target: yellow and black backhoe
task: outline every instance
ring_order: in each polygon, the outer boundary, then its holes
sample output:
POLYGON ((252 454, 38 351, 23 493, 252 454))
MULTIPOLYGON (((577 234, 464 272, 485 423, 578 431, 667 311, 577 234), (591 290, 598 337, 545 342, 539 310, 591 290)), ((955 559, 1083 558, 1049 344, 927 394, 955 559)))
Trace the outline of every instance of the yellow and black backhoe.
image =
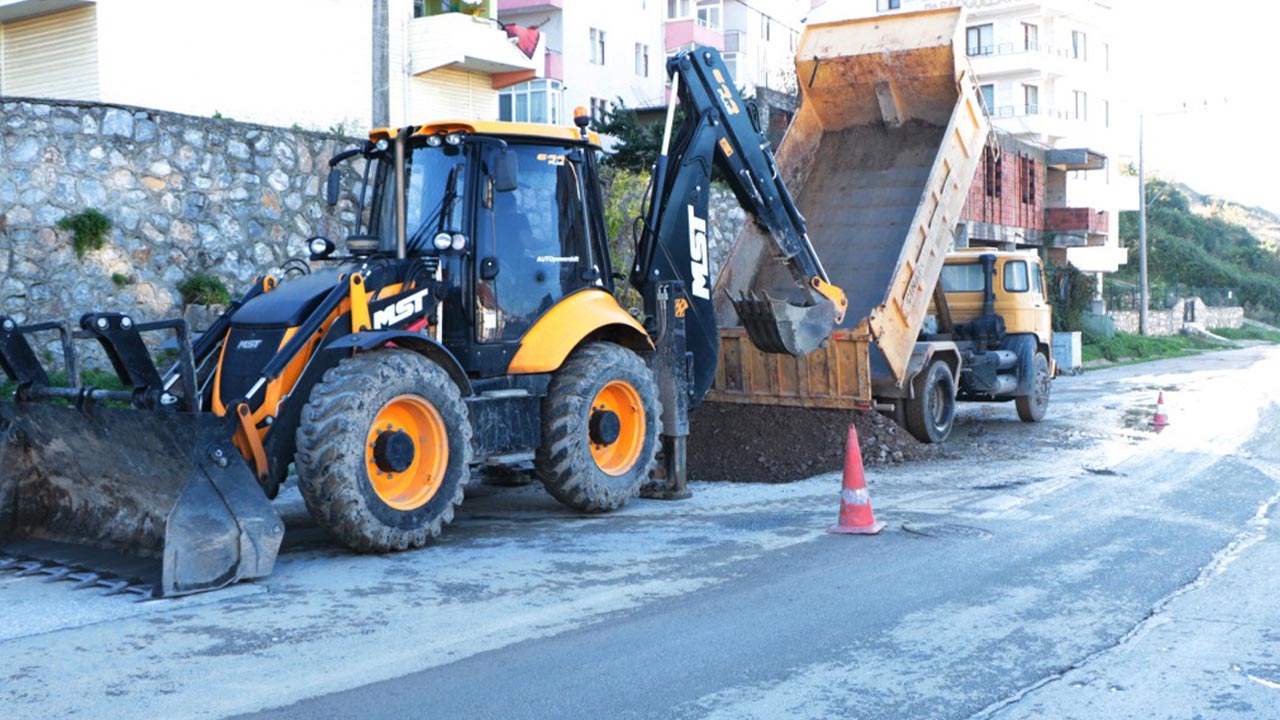
POLYGON ((270 574, 285 530, 269 501, 293 474, 313 519, 337 540, 359 551, 382 552, 421 547, 452 519, 474 465, 530 462, 551 495, 583 513, 614 510, 643 489, 652 497, 683 498, 687 417, 713 383, 718 347, 706 229, 712 166, 716 165, 750 215, 776 239, 777 258, 791 270, 793 286, 734 300, 754 344, 767 352, 804 354, 821 345, 844 314, 844 292, 828 283, 793 201, 777 175, 769 145, 715 49, 697 48, 669 60, 673 92, 646 210, 638 222, 634 264, 624 273, 611 267, 598 171, 600 145, 583 113, 572 127, 451 120, 371 133, 368 141, 333 158, 325 199, 337 203, 345 169, 359 169, 357 228, 345 240, 345 254, 323 236, 309 241, 313 271, 287 281, 262 277, 205 332, 193 339, 183 321, 139 322, 124 313, 94 313, 71 323, 20 324, 0 317, 0 365, 18 390, 0 406, 0 566, 161 597, 196 592, 270 574), (126 390, 83 388, 75 379, 78 339, 100 343, 126 390), (32 349, 32 334, 59 332, 72 386, 56 386, 32 349), (179 354, 172 366, 157 367, 142 333, 174 333, 179 354), (626 279, 644 299, 640 321, 621 306, 612 291, 626 279), (672 128, 677 99, 686 113, 680 128, 672 128))

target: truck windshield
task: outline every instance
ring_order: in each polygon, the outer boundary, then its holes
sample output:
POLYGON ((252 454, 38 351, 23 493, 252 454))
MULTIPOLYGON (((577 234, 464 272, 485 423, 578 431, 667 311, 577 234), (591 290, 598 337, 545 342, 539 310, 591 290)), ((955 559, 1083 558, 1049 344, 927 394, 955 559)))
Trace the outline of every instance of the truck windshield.
MULTIPOLYGON (((432 251, 431 239, 441 231, 457 232, 463 230, 466 172, 466 156, 461 147, 446 144, 436 147, 421 144, 411 148, 406 157, 406 246, 409 253, 432 251)), ((377 187, 372 206, 369 232, 381 237, 381 250, 393 252, 396 245, 395 173, 392 162, 378 162, 376 179, 377 187)))
POLYGON ((941 277, 941 281, 944 292, 984 292, 985 282, 982 264, 976 263, 967 263, 965 264, 950 264, 944 265, 941 277))

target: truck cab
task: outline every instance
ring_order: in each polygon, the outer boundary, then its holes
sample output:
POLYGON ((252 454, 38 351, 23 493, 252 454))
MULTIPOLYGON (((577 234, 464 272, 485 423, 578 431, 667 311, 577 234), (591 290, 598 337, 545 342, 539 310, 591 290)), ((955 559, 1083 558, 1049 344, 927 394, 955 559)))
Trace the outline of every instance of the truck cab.
MULTIPOLYGON (((982 315, 985 284, 981 255, 994 255, 994 312, 1004 320, 1006 334, 1034 334, 1051 360, 1052 330, 1051 309, 1047 299, 1043 266, 1038 256, 1027 252, 997 252, 980 248, 956 250, 946 257, 940 280, 953 323, 969 323, 982 315)), ((935 307, 930 310, 936 315, 935 307)))

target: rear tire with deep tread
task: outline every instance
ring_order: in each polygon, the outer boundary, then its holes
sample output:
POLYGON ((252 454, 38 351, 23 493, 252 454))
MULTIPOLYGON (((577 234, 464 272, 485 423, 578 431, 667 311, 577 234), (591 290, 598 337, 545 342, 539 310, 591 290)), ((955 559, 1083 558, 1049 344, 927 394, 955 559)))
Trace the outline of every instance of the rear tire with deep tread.
POLYGON ((608 342, 592 342, 575 349, 554 376, 543 401, 542 442, 536 454, 535 465, 539 476, 548 492, 562 503, 581 512, 598 513, 616 510, 637 494, 648 477, 658 451, 661 409, 653 374, 637 354, 619 345, 608 342), (637 458, 624 472, 612 475, 603 470, 593 455, 589 426, 593 410, 593 401, 609 384, 617 382, 626 383, 634 390, 642 405, 644 425, 637 458))
POLYGON ((455 507, 461 503, 471 464, 471 428, 468 413, 457 386, 441 366, 414 352, 400 349, 384 349, 348 357, 326 372, 312 390, 298 429, 296 463, 301 493, 312 516, 320 526, 345 545, 360 552, 381 553, 423 547, 453 519, 455 507), (437 488, 421 506, 403 510, 390 506, 375 490, 366 461, 366 441, 372 425, 388 402, 407 397, 426 402, 437 412, 445 430, 448 458, 437 488))
POLYGON ((1050 400, 1051 382, 1049 361, 1043 353, 1037 352, 1033 360, 1032 366, 1035 374, 1033 381, 1033 394, 1029 396, 1020 396, 1016 398, 1016 406, 1018 415, 1021 421, 1027 423, 1038 423, 1044 419, 1050 400))
POLYGON ((905 402, 905 415, 907 430, 922 443, 937 444, 944 442, 952 430, 956 409, 956 391, 955 380, 950 367, 944 360, 934 360, 930 365, 919 373, 912 381, 914 397, 905 402))

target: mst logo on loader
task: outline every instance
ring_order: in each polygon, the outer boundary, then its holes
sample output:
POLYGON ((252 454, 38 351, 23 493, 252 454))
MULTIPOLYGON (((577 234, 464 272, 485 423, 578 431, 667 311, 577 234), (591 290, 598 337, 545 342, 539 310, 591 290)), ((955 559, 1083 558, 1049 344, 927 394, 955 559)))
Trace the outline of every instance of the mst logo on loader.
POLYGON ((424 312, 424 300, 429 293, 429 289, 423 289, 373 313, 371 319, 374 330, 382 329, 386 327, 393 326, 415 315, 424 312))
POLYGON ((688 208, 689 235, 691 271, 690 279, 691 283, 690 291, 693 296, 710 300, 708 254, 708 249, 706 233, 707 228, 705 219, 697 217, 694 207, 691 203, 688 208))

